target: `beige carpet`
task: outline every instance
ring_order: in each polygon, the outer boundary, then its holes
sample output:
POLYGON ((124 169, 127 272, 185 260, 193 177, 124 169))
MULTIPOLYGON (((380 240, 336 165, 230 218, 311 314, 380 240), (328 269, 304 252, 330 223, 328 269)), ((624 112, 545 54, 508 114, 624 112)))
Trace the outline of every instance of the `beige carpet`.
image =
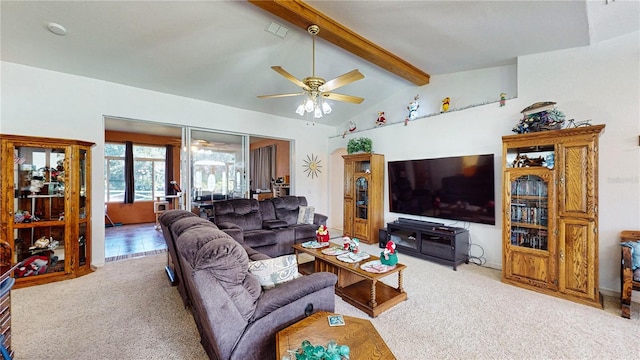
MULTIPOLYGON (((460 266, 457 271, 431 262, 400 254, 400 261, 408 265, 404 278, 409 299, 371 320, 398 359, 640 359, 640 306, 634 302, 632 320, 620 318, 618 299, 606 298, 605 311, 502 284, 498 271, 471 265, 460 266)), ((77 279, 22 289, 13 290, 13 347, 18 359, 206 359, 190 312, 184 309, 176 289, 170 286, 163 268, 166 261, 166 254, 108 263, 93 274, 77 279)), ((336 312, 352 316, 369 318, 364 314, 336 297, 336 312)), ((364 250, 373 253, 380 252, 376 247, 363 245, 364 250)))
POLYGON ((12 290, 12 302, 13 348, 16 360, 53 359, 207 359, 206 355, 200 344, 196 326, 189 310, 185 309, 175 287, 171 287, 164 269, 167 254, 161 254, 108 263, 93 273, 77 279, 20 289, 12 290))

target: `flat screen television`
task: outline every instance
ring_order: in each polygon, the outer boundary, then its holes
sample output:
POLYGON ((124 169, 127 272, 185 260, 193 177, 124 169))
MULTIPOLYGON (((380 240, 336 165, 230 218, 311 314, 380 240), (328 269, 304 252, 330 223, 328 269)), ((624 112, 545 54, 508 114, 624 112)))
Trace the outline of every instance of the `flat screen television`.
POLYGON ((388 166, 389 202, 390 212, 495 225, 495 207, 494 154, 485 154, 475 155, 415 160, 389 161, 388 166))

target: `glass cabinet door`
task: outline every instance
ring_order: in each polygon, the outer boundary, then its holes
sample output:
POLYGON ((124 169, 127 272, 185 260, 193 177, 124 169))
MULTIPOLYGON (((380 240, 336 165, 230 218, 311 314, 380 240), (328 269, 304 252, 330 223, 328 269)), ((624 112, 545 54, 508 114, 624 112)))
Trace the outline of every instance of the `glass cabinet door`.
POLYGON ((555 205, 554 172, 542 167, 511 169, 506 172, 505 183, 510 185, 505 188, 505 258, 504 277, 511 280, 523 282, 536 287, 547 289, 556 289, 558 285, 557 280, 556 254, 557 244, 555 231, 556 227, 554 216, 556 209, 555 205))
POLYGON ((356 198, 355 196, 356 204, 356 218, 363 219, 367 220, 368 216, 368 180, 364 177, 358 177, 355 182, 356 198))
POLYGON ((90 194, 90 190, 88 187, 87 177, 88 169, 88 151, 84 149, 79 149, 79 162, 78 166, 79 174, 78 178, 79 180, 78 202, 79 206, 79 231, 77 236, 78 248, 78 258, 79 266, 84 266, 88 264, 87 260, 90 256, 89 250, 87 244, 90 243, 88 237, 90 234, 89 224, 90 218, 89 213, 90 207, 88 206, 90 202, 89 198, 90 194))
POLYGON ((548 250, 548 185, 546 181, 540 177, 535 175, 523 175, 511 180, 510 216, 511 224, 511 246, 517 246, 543 250, 548 250))
POLYGON ((13 211, 14 257, 14 262, 22 262, 22 266, 16 270, 16 277, 35 276, 55 272, 65 272, 65 246, 65 194, 69 177, 66 171, 68 155, 63 148, 44 148, 29 146, 15 146, 14 151, 14 207, 13 211))

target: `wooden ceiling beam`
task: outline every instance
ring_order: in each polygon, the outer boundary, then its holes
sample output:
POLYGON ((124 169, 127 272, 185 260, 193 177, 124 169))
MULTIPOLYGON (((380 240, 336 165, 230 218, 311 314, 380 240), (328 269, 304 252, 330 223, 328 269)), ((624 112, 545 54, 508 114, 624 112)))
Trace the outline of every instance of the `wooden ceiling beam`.
POLYGON ((320 29, 318 36, 370 62, 419 86, 429 84, 430 75, 424 72, 395 55, 366 39, 303 2, 299 0, 247 0, 252 4, 279 17, 288 22, 305 30, 312 24, 318 25, 320 29))

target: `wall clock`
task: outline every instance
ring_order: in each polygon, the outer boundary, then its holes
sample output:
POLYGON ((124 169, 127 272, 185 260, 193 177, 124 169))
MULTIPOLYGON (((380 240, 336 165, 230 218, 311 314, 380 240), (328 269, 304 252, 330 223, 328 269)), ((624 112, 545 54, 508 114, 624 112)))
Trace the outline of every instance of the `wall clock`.
POLYGON ((307 155, 303 165, 304 171, 307 175, 309 178, 309 175, 313 179, 314 177, 318 177, 321 172, 320 169, 322 167, 320 164, 321 161, 319 160, 317 155, 311 154, 312 155, 307 155))

